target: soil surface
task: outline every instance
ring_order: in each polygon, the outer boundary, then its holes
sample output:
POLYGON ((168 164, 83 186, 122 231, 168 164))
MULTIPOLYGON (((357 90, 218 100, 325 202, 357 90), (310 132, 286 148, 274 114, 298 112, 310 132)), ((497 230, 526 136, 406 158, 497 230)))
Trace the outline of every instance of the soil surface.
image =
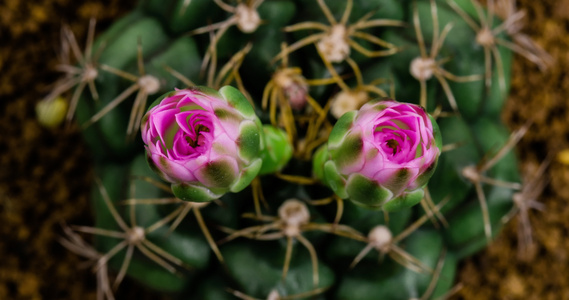
MULTIPOLYGON (((88 268, 80 269, 82 259, 66 250, 56 241, 62 233, 61 220, 76 224, 90 224, 92 217, 89 212, 88 196, 92 178, 88 151, 82 143, 78 128, 47 130, 36 122, 34 106, 48 92, 58 75, 54 70, 60 38, 60 25, 68 23, 81 45, 85 39, 89 18, 97 17, 97 32, 102 32, 117 18, 134 7, 136 1, 102 0, 95 1, 41 0, 31 1, 3 0, 0 4, 0 130, 0 256, 0 299, 95 299, 95 277, 88 268)), ((569 299, 569 239, 565 239, 569 229, 569 207, 565 204, 569 196, 569 166, 554 159, 547 175, 551 181, 538 201, 546 205, 546 212, 530 211, 530 220, 534 230, 534 244, 526 256, 518 257, 517 217, 512 220, 488 249, 462 263, 458 278, 464 285, 456 297, 466 299, 569 299)), ((547 155, 569 147, 569 111, 566 97, 569 93, 569 78, 565 72, 569 67, 569 0, 520 0, 518 8, 527 10, 528 22, 524 31, 548 51, 556 61, 553 68, 542 74, 535 65, 518 55, 515 60, 511 94, 503 118, 512 129, 518 128, 531 118, 535 123, 520 143, 518 149, 523 170, 534 171, 547 155)), ((159 297, 126 280, 116 295, 118 299, 155 299, 159 297)))
MULTIPOLYGON (((1 0, 0 5, 0 107, 0 243, 0 299, 95 299, 95 277, 89 268, 81 267, 82 258, 64 249, 57 241, 63 232, 61 225, 62 220, 75 224, 93 224, 88 200, 92 179, 92 170, 88 151, 82 141, 78 128, 48 130, 39 125, 36 120, 34 108, 36 103, 46 95, 59 75, 55 68, 62 24, 68 24, 82 46, 84 42, 90 18, 97 17, 97 32, 102 32, 116 19, 133 8, 136 1, 103 0, 93 1, 52 0, 22 1, 18 0, 1 0)), ((139 287, 133 288, 133 282, 126 281, 121 286, 116 299, 160 299, 139 287)))
MULTIPOLYGON (((545 205, 545 212, 530 210, 529 215, 533 230, 534 244, 524 256, 518 257, 518 239, 517 234, 519 218, 514 218, 495 241, 488 248, 462 264, 459 279, 465 286, 459 294, 466 299, 569 299, 569 241, 566 237, 569 229, 569 207, 566 202, 569 197, 569 166, 556 155, 546 175, 549 179, 549 183, 539 201, 545 205)), ((569 148, 569 107, 567 99, 569 92, 569 78, 566 72, 569 67, 569 0, 536 1, 532 0, 518 0, 519 8, 527 11, 527 24, 523 31, 549 52, 555 60, 553 67, 541 74, 536 66, 520 56, 516 56, 513 73, 511 94, 502 118, 511 129, 518 128, 529 119, 533 119, 534 124, 518 145, 518 156, 522 163, 522 171, 533 172, 549 153, 554 154, 569 148)))

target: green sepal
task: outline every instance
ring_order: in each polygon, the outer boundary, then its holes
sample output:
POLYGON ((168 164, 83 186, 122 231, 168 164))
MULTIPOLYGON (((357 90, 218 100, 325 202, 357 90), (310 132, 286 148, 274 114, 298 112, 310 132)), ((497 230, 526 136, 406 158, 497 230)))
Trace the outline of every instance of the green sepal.
POLYGON ((328 149, 326 144, 320 146, 314 154, 313 157, 312 161, 312 165, 313 175, 317 178, 322 182, 325 182, 324 169, 324 165, 329 158, 329 154, 328 149))
POLYGON ((223 121, 228 121, 240 123, 243 118, 240 116, 238 112, 234 112, 224 108, 217 108, 213 110, 216 117, 223 121))
MULTIPOLYGON (((168 181, 168 177, 155 163, 149 151, 145 149, 145 155, 148 168, 153 171, 155 175, 158 175, 162 180, 167 181, 168 181)), ((160 162, 164 161, 164 157, 160 157, 160 162)))
POLYGON ((232 162, 227 158, 222 157, 217 160, 205 163, 205 164, 197 169, 194 173, 200 182, 200 183, 209 188, 215 188, 226 189, 234 183, 237 178, 237 174, 234 174, 232 166, 232 162))
POLYGON ((389 190, 381 186, 376 182, 360 174, 351 175, 346 184, 346 191, 350 200, 359 205, 371 209, 381 209, 383 205, 393 197, 393 193, 389 190))
POLYGON ((326 185, 332 189, 340 198, 345 199, 349 197, 345 189, 346 182, 344 178, 340 174, 336 166, 333 161, 327 161, 324 165, 324 176, 326 185))
POLYGON ((420 187, 424 187, 428 182, 436 170, 437 166, 442 150, 442 145, 443 141, 441 131, 437 122, 430 114, 427 114, 431 122, 433 130, 434 144, 430 146, 439 148, 439 154, 433 163, 429 166, 427 168, 416 180, 416 184, 420 187))
POLYGON ((392 212, 401 210, 409 208, 419 203, 422 199, 424 195, 424 189, 420 188, 416 190, 411 192, 406 192, 402 195, 393 199, 389 201, 383 205, 383 209, 388 212, 392 212))
POLYGON ((437 122, 430 114, 427 114, 432 124, 433 130, 433 135, 435 142, 435 146, 440 150, 442 149, 443 141, 441 131, 437 122))
POLYGON ((349 111, 340 117, 336 122, 328 138, 328 143, 329 147, 333 148, 338 147, 351 127, 352 127, 354 121, 358 111, 349 111))
POLYGON ((222 100, 223 99, 227 100, 220 94, 220 92, 212 88, 205 86, 193 86, 195 87, 190 87, 190 89, 201 93, 206 95, 207 96, 218 99, 222 100))
POLYGON ((245 96, 237 89, 231 86, 225 86, 221 88, 220 87, 219 92, 228 103, 238 111, 246 118, 254 121, 257 117, 253 108, 245 96))
POLYGON ((388 189, 394 194, 393 196, 397 195, 401 193, 409 186, 410 180, 413 175, 408 168, 401 168, 396 171, 386 181, 381 184, 388 189))
POLYGON ((259 157, 260 155, 262 134, 261 132, 261 128, 257 127, 257 125, 254 121, 244 120, 239 126, 239 136, 236 141, 238 148, 239 153, 239 157, 247 163, 259 157))
POLYGON ((429 166, 427 168, 422 174, 417 177, 416 182, 417 186, 422 188, 422 187, 426 186, 433 174, 435 173, 438 162, 439 157, 437 157, 433 163, 429 166))
POLYGON ((235 182, 230 188, 230 192, 238 192, 242 190, 250 184, 253 179, 257 176, 259 172, 262 167, 263 161, 261 158, 257 158, 247 167, 242 169, 237 180, 235 182))
MULTIPOLYGON (((205 187, 191 184, 181 183, 173 183, 171 185, 172 191, 176 197, 184 201, 195 202, 207 202, 218 199, 225 193, 222 189, 214 191, 205 187)), ((225 189, 226 191, 229 189, 225 189)))
POLYGON ((363 164, 362 158, 363 152, 364 143, 362 137, 360 133, 352 133, 345 137, 341 144, 334 148, 329 144, 328 146, 331 158, 336 164, 339 168, 343 168, 346 166, 351 165, 359 161, 363 164))
POLYGON ((259 172, 259 175, 271 174, 279 171, 287 165, 293 154, 293 148, 285 131, 270 125, 263 125, 263 131, 264 149, 260 152, 260 156, 263 160, 263 164, 259 172))

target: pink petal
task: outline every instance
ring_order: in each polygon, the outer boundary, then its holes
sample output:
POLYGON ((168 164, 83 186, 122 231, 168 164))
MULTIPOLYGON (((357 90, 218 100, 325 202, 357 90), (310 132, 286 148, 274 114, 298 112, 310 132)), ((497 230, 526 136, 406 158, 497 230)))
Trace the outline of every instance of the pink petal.
POLYGON ((178 163, 162 155, 156 154, 152 154, 151 158, 155 165, 166 177, 167 181, 172 182, 188 182, 195 181, 195 177, 190 170, 186 168, 178 163))

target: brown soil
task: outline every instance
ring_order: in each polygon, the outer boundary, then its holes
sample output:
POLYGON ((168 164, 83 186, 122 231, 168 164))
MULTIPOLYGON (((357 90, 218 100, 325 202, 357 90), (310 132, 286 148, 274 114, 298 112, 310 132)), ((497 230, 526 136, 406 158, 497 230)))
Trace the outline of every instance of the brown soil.
MULTIPOLYGON (((0 167, 0 258, 0 299, 95 299, 94 275, 87 269, 76 269, 81 259, 60 246, 56 240, 61 232, 59 221, 64 220, 74 224, 89 224, 91 219, 87 197, 91 179, 89 156, 76 128, 53 131, 42 128, 35 120, 34 105, 45 94, 57 77, 54 68, 61 24, 69 24, 79 40, 84 41, 89 17, 96 16, 98 33, 103 31, 111 22, 134 6, 134 1, 104 0, 95 1, 47 0, 29 1, 5 0, 0 3, 0 110, 0 167)), ((530 212, 536 243, 530 255, 524 259, 517 258, 517 218, 507 225, 504 231, 488 249, 463 263, 458 279, 465 284, 458 296, 465 299, 569 299, 569 240, 565 239, 569 226, 569 209, 564 200, 569 199, 569 167, 554 161, 549 171, 551 182, 540 200, 547 206, 547 212, 530 212)), ((550 52, 556 60, 555 67, 543 75, 534 65, 520 57, 516 59, 511 97, 503 118, 514 129, 530 118, 536 123, 519 145, 519 154, 524 167, 535 166, 550 152, 569 147, 569 122, 566 96, 569 92, 569 79, 563 71, 569 68, 569 0, 550 0, 546 1, 520 0, 520 7, 528 11, 529 23, 525 31, 550 52)), ((156 297, 127 281, 122 285, 116 298, 151 299, 156 297)))
MULTIPOLYGON (((0 299, 95 299, 95 279, 89 269, 78 269, 82 259, 63 248, 56 240, 62 232, 60 223, 63 219, 74 224, 88 224, 93 222, 89 212, 88 195, 92 179, 89 155, 76 128, 65 130, 48 130, 41 127, 35 119, 34 106, 46 93, 59 74, 53 72, 56 61, 56 51, 60 38, 61 24, 69 24, 81 42, 85 39, 89 17, 97 16, 99 30, 104 30, 112 21, 132 8, 135 1, 103 0, 94 1, 42 0, 33 1, 3 0, 0 4, 0 81, 0 227, 0 299)), ((116 298, 124 299, 127 292, 134 299, 157 299, 143 290, 128 288, 134 283, 127 282, 116 298)))
MULTIPOLYGON (((530 211, 530 219, 533 226, 535 245, 524 259, 519 259, 517 255, 518 243, 517 234, 518 218, 514 218, 489 248, 463 263, 459 278, 465 285, 460 295, 466 299, 569 299, 569 241, 566 237, 569 229, 569 208, 566 204, 569 197, 569 166, 554 160, 547 174, 551 181, 540 200, 546 207, 546 212, 530 211)), ((511 95, 503 116, 506 123, 512 128, 517 128, 532 117, 535 123, 520 143, 518 149, 523 168, 535 168, 549 152, 555 153, 560 150, 569 148, 569 123, 567 95, 569 94, 569 78, 566 71, 569 67, 569 0, 536 1, 532 0, 519 0, 519 7, 528 11, 528 23, 524 31, 547 50, 555 59, 556 63, 552 69, 543 74, 539 72, 536 66, 519 56, 515 59, 511 95)))

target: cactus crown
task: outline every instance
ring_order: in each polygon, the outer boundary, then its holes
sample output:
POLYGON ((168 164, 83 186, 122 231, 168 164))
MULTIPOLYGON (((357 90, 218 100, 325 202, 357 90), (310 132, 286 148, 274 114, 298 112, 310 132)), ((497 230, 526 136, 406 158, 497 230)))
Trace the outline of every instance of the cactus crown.
POLYGON ((101 297, 112 298, 106 266, 116 271, 115 288, 126 275, 165 293, 189 293, 197 299, 296 299, 315 297, 330 299, 398 299, 439 297, 451 291, 458 261, 482 248, 519 207, 539 207, 535 199, 545 184, 532 179, 520 183, 515 155, 511 150, 528 129, 529 124, 510 134, 498 118, 509 87, 512 52, 518 52, 544 69, 550 61, 546 53, 522 35, 519 21, 523 14, 496 11, 492 0, 486 10, 475 0, 384 0, 380 1, 270 0, 229 1, 217 0, 146 0, 95 40, 93 20, 83 54, 69 29, 64 29, 63 49, 71 49, 78 67, 65 58, 61 68, 66 75, 46 98, 48 102, 75 86, 67 118, 83 123, 85 139, 91 146, 100 180, 94 188, 95 227, 68 227, 65 247, 96 262, 101 297), (75 232, 96 234, 96 250, 85 244, 75 232), (140 130, 145 147, 137 138, 140 130), (124 199, 127 205, 115 205, 124 199))

